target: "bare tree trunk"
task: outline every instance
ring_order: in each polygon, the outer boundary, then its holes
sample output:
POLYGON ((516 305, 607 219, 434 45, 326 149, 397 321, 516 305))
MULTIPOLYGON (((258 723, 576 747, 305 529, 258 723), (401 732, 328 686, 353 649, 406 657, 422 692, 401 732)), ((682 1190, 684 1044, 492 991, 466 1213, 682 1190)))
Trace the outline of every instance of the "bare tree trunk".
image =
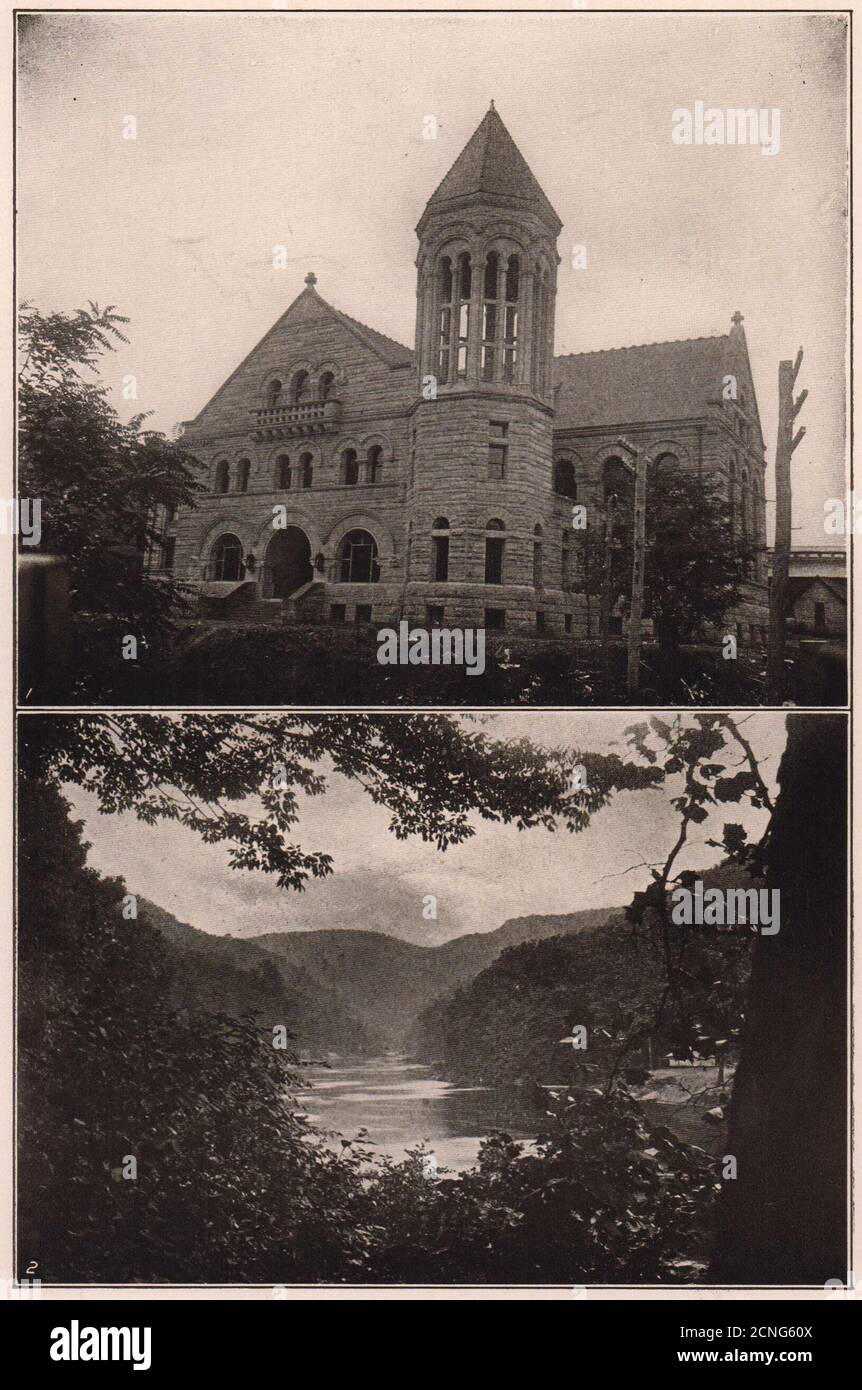
POLYGON ((746 1014, 747 1020, 730 1110, 727 1152, 737 1159, 737 1180, 725 1180, 719 1207, 718 1235, 711 1274, 716 1281, 735 1283, 814 1283, 847 1278, 846 1140, 847 1030, 846 979, 847 931, 847 838, 846 831, 847 727, 844 715, 789 715, 788 742, 779 773, 780 788, 770 841, 767 884, 780 891, 780 931, 757 939, 746 1014))
POLYGON ((788 581, 792 531, 791 459, 794 451, 805 434, 804 426, 794 437, 793 422, 807 396, 807 390, 794 402, 793 389, 802 359, 801 348, 795 362, 783 361, 779 364, 779 415, 776 452, 776 526, 770 595, 769 642, 767 668, 767 696, 770 703, 781 704, 785 697, 785 651, 788 581))

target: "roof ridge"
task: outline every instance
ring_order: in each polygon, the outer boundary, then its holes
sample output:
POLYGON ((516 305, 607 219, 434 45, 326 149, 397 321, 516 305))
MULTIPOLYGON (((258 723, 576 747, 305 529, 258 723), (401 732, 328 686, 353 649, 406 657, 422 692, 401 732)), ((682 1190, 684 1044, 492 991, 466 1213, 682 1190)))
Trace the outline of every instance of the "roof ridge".
POLYGON ((384 333, 366 324, 342 310, 324 300, 322 296, 318 296, 333 312, 362 333, 367 334, 395 349, 402 354, 406 354, 412 359, 413 351, 404 344, 384 333))
POLYGON ((600 355, 638 350, 642 348, 687 344, 705 342, 715 342, 730 338, 730 334, 718 334, 716 335, 703 335, 695 337, 655 341, 646 343, 628 344, 613 348, 586 350, 579 352, 555 355, 554 360, 561 361, 568 358, 600 355))

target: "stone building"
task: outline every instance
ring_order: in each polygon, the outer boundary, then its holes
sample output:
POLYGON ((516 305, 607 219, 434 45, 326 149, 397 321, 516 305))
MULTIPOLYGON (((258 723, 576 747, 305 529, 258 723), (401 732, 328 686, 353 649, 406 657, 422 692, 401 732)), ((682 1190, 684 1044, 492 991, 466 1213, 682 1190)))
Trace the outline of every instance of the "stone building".
POLYGON ((161 563, 198 589, 203 613, 236 619, 392 623, 404 616, 416 624, 505 628, 554 637, 596 635, 599 604, 583 592, 589 546, 599 545, 609 481, 620 467, 620 435, 655 459, 666 457, 686 469, 717 472, 727 483, 738 535, 763 547, 734 621, 742 638, 758 640, 766 629, 764 449, 741 315, 724 335, 554 358, 554 321, 561 222, 493 106, 427 204, 418 223, 416 332, 413 352, 329 305, 309 273, 304 289, 194 420, 185 424, 183 443, 205 466, 206 491, 195 510, 180 512, 166 527, 161 563), (573 505, 585 506, 586 530, 573 526, 573 505))
POLYGON ((788 627, 793 636, 845 642, 847 631, 847 597, 846 554, 843 548, 834 547, 797 547, 791 550, 788 579, 788 627))

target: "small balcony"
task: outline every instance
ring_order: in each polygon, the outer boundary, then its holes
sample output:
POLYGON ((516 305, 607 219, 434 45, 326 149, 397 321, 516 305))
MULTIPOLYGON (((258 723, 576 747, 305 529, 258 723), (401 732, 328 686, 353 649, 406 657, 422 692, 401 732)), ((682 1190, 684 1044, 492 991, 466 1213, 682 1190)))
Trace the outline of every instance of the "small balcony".
POLYGON ((342 413, 342 402, 331 398, 324 401, 314 401, 258 408, 250 411, 252 422, 252 436, 258 442, 316 435, 334 432, 339 426, 342 413))

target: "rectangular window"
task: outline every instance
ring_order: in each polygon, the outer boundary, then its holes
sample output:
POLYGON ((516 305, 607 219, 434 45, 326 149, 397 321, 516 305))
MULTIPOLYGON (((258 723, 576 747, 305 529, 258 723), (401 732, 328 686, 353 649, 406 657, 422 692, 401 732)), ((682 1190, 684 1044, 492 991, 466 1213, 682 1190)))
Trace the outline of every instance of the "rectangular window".
POLYGON ((608 630, 610 635, 622 635, 623 627, 623 621, 621 615, 610 615, 608 625, 608 630))
POLYGON ((496 328, 497 324, 497 306, 493 303, 485 303, 483 311, 482 375, 484 380, 492 380, 494 376, 496 328))
POLYGON ((461 303, 459 313, 458 336, 457 374, 460 378, 466 376, 467 366, 470 308, 469 303, 461 303))
POLYGON ((450 341, 451 337, 451 309, 446 307, 441 310, 440 325, 438 367, 438 374, 440 382, 444 384, 448 382, 449 374, 450 341))
POLYGON ((173 571, 175 560, 176 536, 164 537, 162 545, 162 560, 163 568, 168 571, 173 571))
POLYGON ((505 479, 507 446, 491 442, 489 446, 488 471, 488 477, 492 480, 501 480, 505 479))
POLYGON ((497 608, 485 608, 485 628, 488 630, 500 630, 504 629, 506 615, 505 610, 497 608))
POLYGON ((428 628, 442 627, 445 619, 445 610, 443 605, 428 605, 426 619, 428 628))
POLYGON ((546 615, 544 611, 536 611, 536 629, 537 633, 544 633, 546 630, 546 615))
POLYGON ((355 609, 355 624, 370 624, 372 621, 372 605, 358 604, 355 609))
POLYGON ((517 352, 517 308, 507 306, 505 320, 504 365, 504 381, 513 383, 515 376, 515 372, 517 352))
POLYGON ((434 536, 433 541, 433 576, 436 581, 443 582, 448 581, 449 555, 449 536, 434 536))
POLYGON ((826 625, 826 619, 825 604, 821 602, 814 603, 814 621, 816 629, 823 629, 826 625))
POLYGON ((487 537, 485 544, 485 584, 503 584, 503 561, 505 541, 501 538, 487 537))
POLYGON ((330 607, 330 622, 333 624, 340 624, 345 622, 346 618, 346 606, 343 604, 332 604, 330 607))
POLYGON ((566 634, 571 634, 572 630, 572 614, 565 614, 564 619, 564 630, 566 634))
POLYGON ((488 460, 488 477, 492 480, 503 480, 506 475, 508 440, 508 423, 491 421, 489 425, 490 438, 488 460))
POLYGON ((535 588, 542 587, 543 578, 542 575, 542 543, 536 540, 533 544, 533 584, 535 588))

